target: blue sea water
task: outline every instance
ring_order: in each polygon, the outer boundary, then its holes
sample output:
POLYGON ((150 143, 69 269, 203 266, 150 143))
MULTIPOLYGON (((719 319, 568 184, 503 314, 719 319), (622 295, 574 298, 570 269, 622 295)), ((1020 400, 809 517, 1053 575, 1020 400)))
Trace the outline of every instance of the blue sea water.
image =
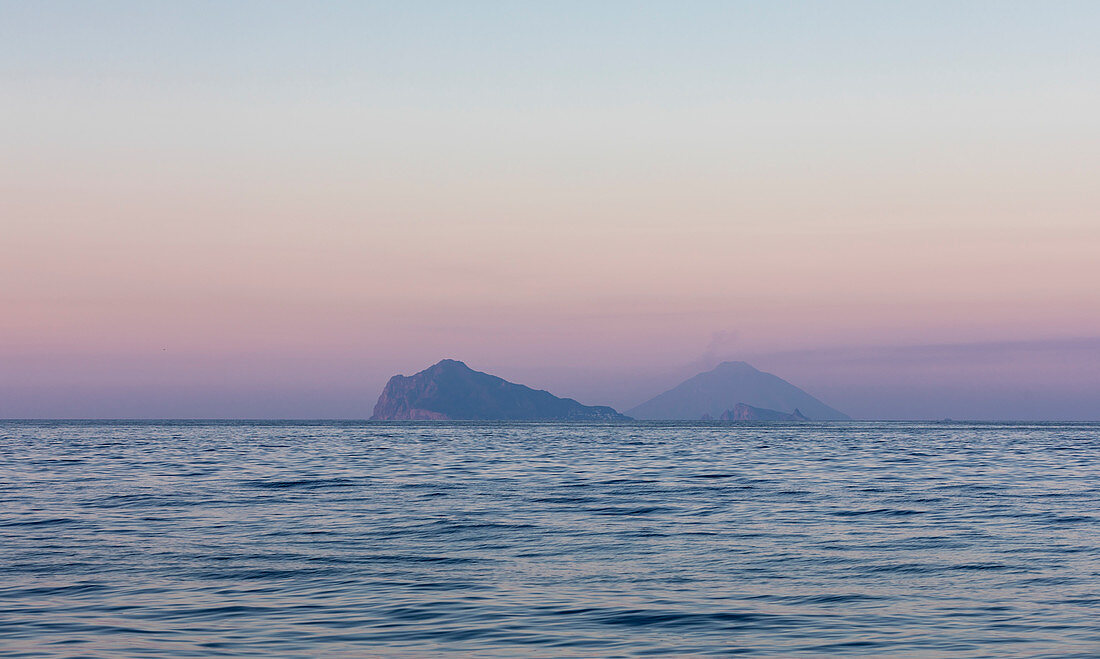
POLYGON ((794 424, 636 424, 0 422, 0 657, 99 657, 626 656, 658 655, 1058 657, 1100 657, 1100 426, 876 423, 794 424))

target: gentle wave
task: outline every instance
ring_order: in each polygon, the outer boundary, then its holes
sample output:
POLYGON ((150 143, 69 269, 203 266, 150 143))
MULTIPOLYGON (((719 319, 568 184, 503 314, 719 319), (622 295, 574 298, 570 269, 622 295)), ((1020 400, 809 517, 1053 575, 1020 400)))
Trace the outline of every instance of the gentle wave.
POLYGON ((833 424, 621 424, 173 422, 0 422, 0 657, 325 657, 470 655, 477 656, 812 655, 923 656, 1100 656, 1100 426, 1088 424, 837 423, 833 424))

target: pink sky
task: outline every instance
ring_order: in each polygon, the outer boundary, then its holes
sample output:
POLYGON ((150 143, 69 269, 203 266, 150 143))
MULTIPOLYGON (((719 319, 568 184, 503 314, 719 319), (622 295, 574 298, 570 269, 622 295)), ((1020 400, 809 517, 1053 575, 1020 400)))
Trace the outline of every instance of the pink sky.
MULTIPOLYGON (((454 58, 397 57, 400 39, 362 45, 334 23, 298 34, 293 16, 267 25, 311 56, 298 70, 278 51, 254 56, 270 33, 214 34, 201 54, 188 40, 218 17, 137 15, 166 45, 111 27, 110 15, 88 16, 117 41, 105 46, 26 10, 14 18, 22 36, 3 72, 0 173, 0 417, 135 414, 123 397, 181 416, 360 416, 365 416, 385 378, 450 356, 566 394, 623 406, 697 362, 717 334, 725 358, 809 351, 816 355, 859 349, 1100 337, 1100 92, 1095 75, 1098 50, 1075 21, 946 13, 945 23, 882 13, 865 26, 826 21, 809 51, 761 42, 734 47, 705 29, 712 6, 654 53, 645 44, 663 18, 652 15, 611 39, 609 60, 568 21, 554 27, 592 57, 564 67, 552 43, 535 38, 545 17, 512 16, 521 34, 452 43, 454 58), (960 36, 993 19, 1017 41, 980 32, 981 49, 960 36), (735 64, 754 52, 784 53, 745 69, 735 64), (874 60, 852 58, 852 43, 873 47, 874 60), (893 30, 901 45, 877 39, 879 30, 893 30), (495 60, 494 42, 514 57, 495 60)), ((1032 381, 1066 382, 1066 360, 1050 359, 1022 370, 1032 381)), ((765 13, 743 19, 769 25, 783 43, 800 44, 800 29, 765 13)), ((910 380, 885 362, 863 377, 904 390, 910 380)), ((790 373, 829 391, 829 367, 787 367, 790 373)), ((941 374, 947 388, 973 381, 975 372, 961 362, 941 374)), ((1077 351, 1072 372, 1098 353, 1077 351)), ((403 30, 417 24, 413 15, 398 17, 403 30)))

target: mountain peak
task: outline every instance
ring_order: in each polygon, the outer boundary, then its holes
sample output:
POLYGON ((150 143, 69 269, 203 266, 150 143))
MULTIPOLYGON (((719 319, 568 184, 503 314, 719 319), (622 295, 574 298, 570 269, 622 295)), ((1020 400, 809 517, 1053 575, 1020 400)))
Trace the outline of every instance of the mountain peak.
POLYGON ((459 360, 445 358, 431 366, 425 370, 442 369, 461 370, 472 371, 472 369, 465 363, 459 360))
POLYGON ((799 415, 818 420, 848 420, 848 416, 834 409, 792 384, 772 374, 760 371, 744 361, 728 361, 720 364, 712 370, 701 373, 683 382, 679 385, 628 411, 631 416, 640 419, 669 420, 711 418, 718 418, 740 404, 765 411, 793 415, 796 410, 800 410, 799 415))
POLYGON ((724 361, 719 364, 713 369, 714 371, 721 370, 740 370, 756 372, 760 372, 760 371, 745 361, 724 361))

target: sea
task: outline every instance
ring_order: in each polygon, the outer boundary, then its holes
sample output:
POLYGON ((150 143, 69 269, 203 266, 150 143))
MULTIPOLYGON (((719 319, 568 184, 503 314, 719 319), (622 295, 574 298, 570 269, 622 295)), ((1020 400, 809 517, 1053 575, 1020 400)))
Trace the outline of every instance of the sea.
POLYGON ((512 423, 0 421, 0 657, 575 657, 699 656, 1100 657, 1100 425, 959 423, 512 423))

